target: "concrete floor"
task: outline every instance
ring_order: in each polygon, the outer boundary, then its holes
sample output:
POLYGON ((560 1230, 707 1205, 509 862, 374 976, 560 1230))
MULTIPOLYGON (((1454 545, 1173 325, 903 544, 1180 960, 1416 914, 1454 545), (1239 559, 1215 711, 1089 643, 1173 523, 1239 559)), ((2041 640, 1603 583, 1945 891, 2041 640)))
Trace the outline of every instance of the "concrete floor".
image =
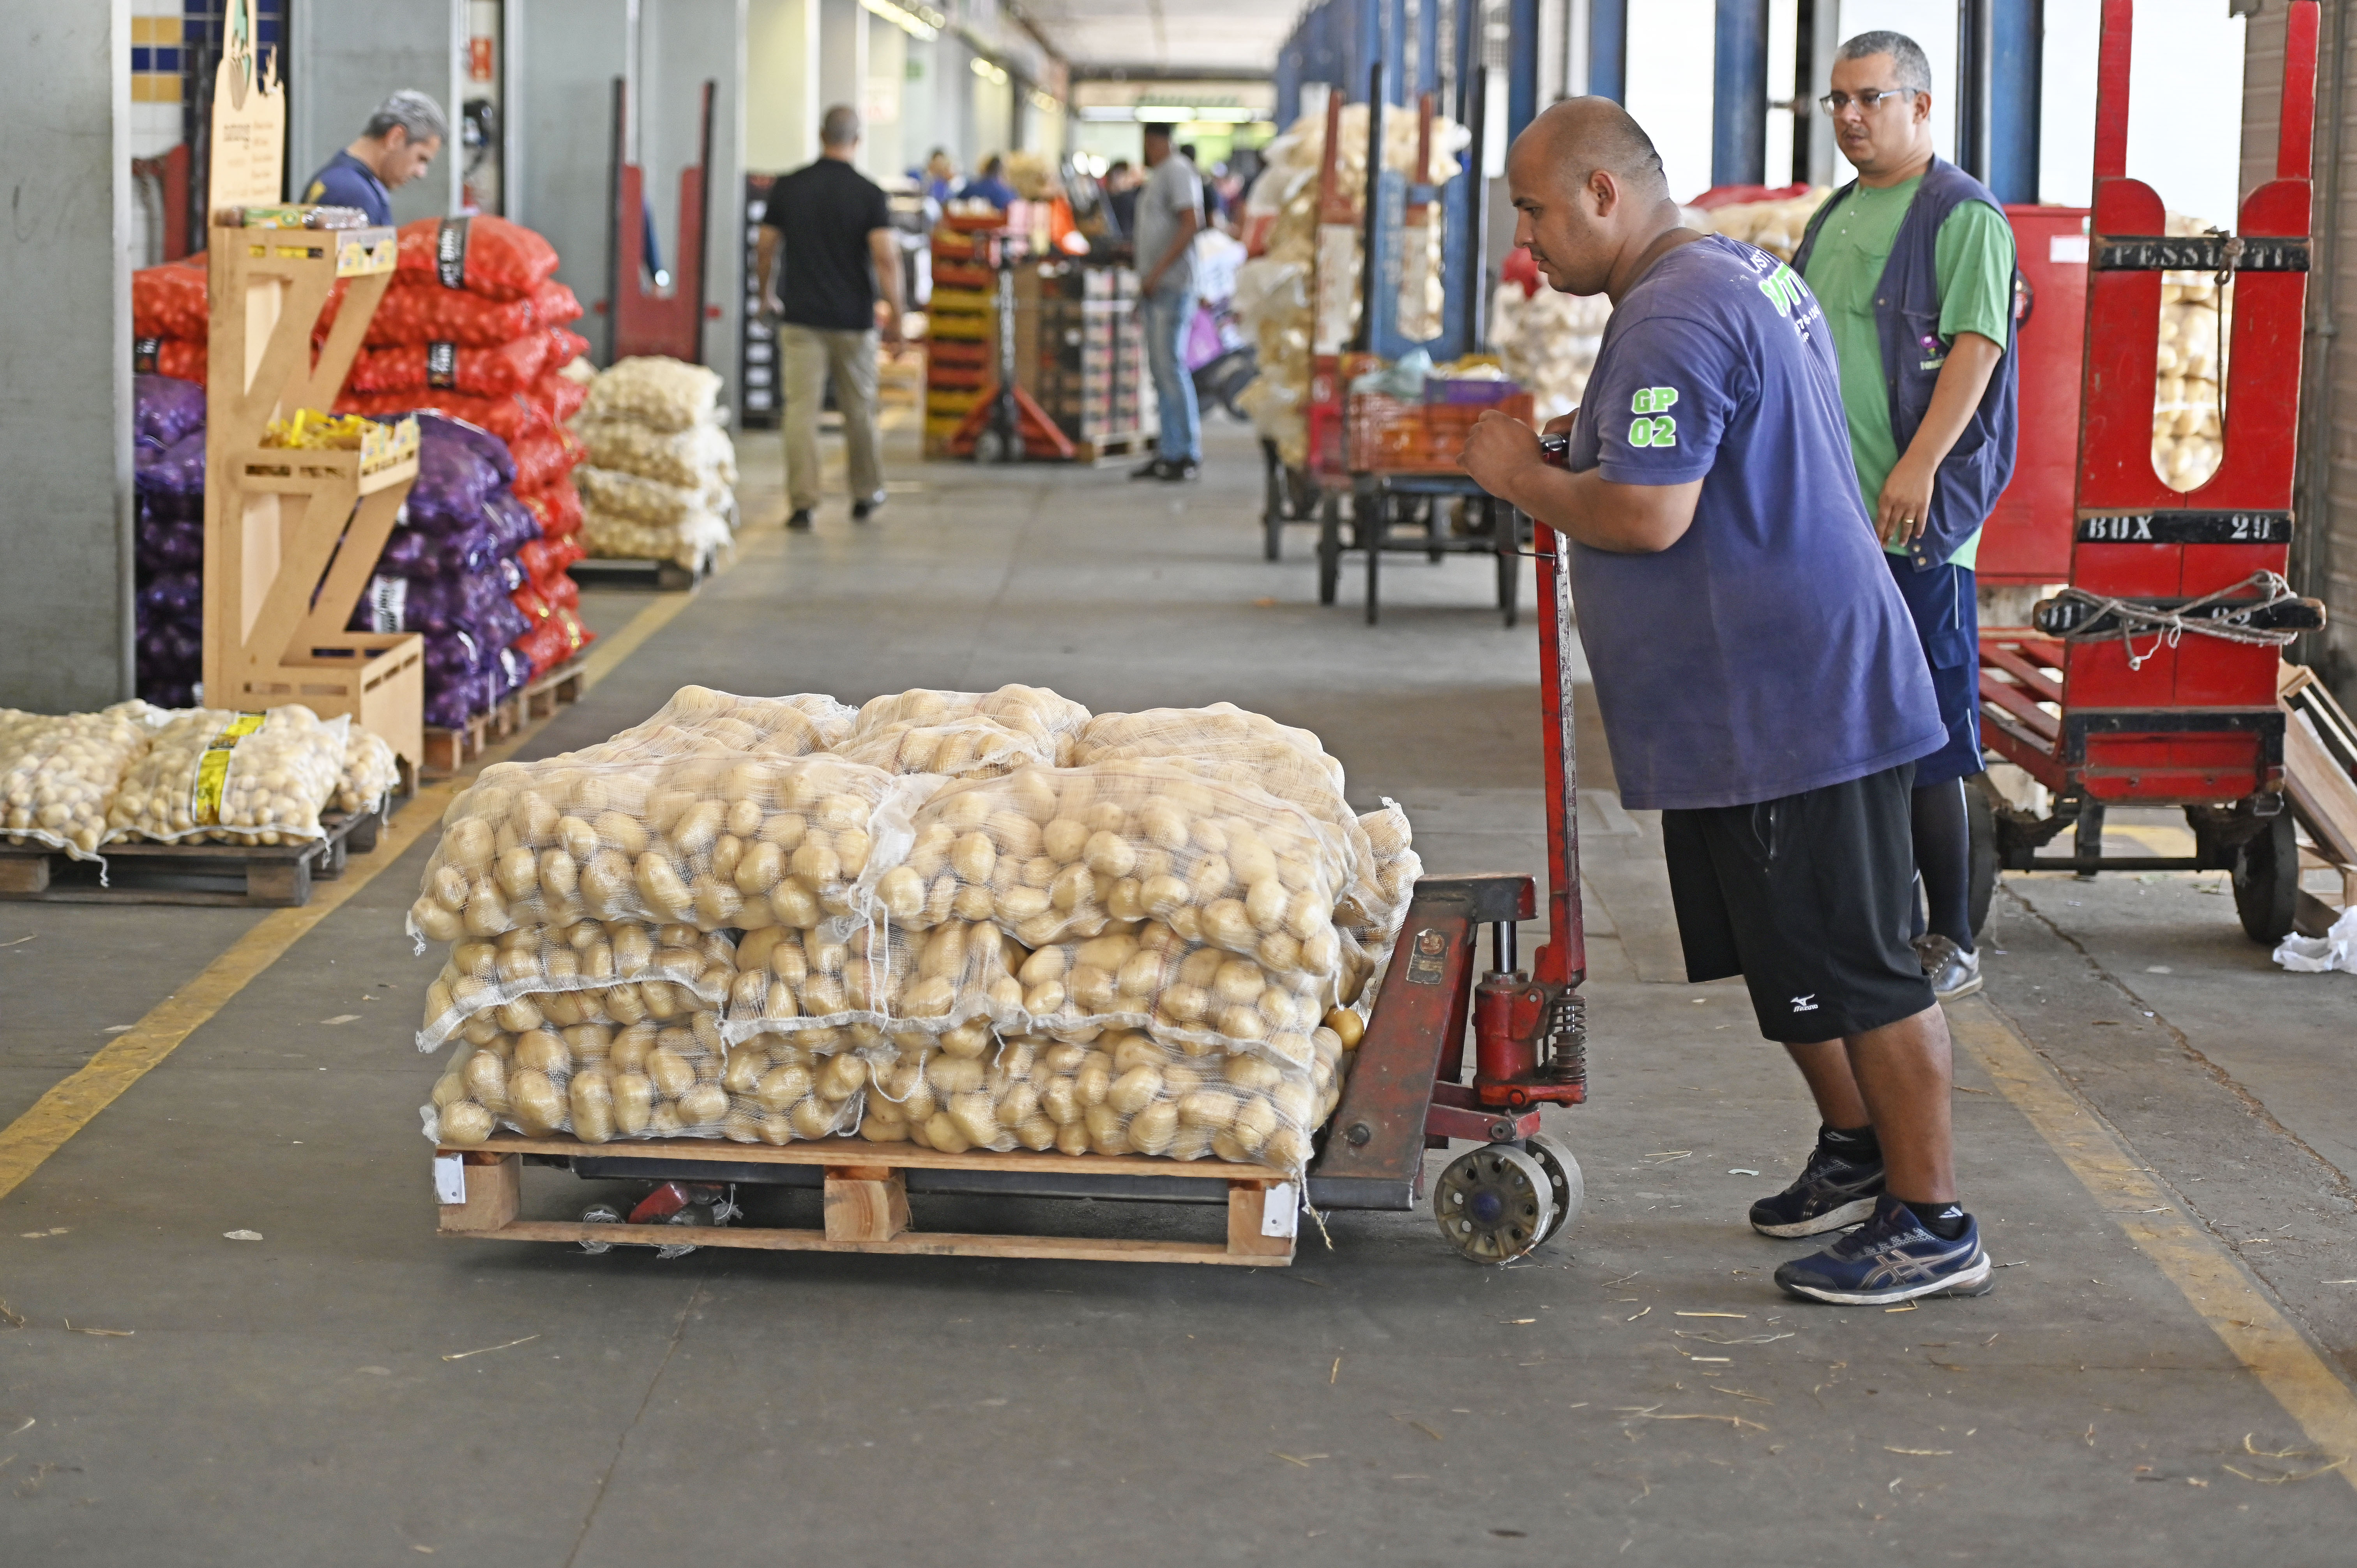
MULTIPOLYGON (((1897 1313, 1802 1306, 1767 1282, 1795 1245, 1752 1236, 1742 1209, 1792 1172, 1814 1130, 1796 1077, 1754 1031, 1739 987, 1684 983, 1652 819, 1620 810, 1593 724, 1582 732, 1594 1102, 1554 1120, 1587 1168, 1587 1214, 1532 1262, 1484 1271, 1448 1252, 1424 1215, 1338 1215, 1287 1271, 703 1252, 680 1260, 436 1240, 414 1109, 434 1072, 407 1045, 428 969, 400 932, 431 835, 327 917, 0 1203, 0 1292, 24 1326, 0 1329, 0 1562, 45 1565, 500 1563, 1136 1562, 2346 1563, 2357 1498, 2204 1312, 2039 1131, 1978 1052, 1959 1053, 1963 1188, 2005 1270, 1995 1295, 1897 1313)), ((1254 449, 1223 425, 1200 487, 1133 487, 1117 472, 899 466, 892 504, 865 527, 831 502, 813 537, 782 534, 771 443, 746 444, 754 489, 740 561, 527 746, 537 756, 604 736, 690 681, 757 693, 1044 682, 1101 709, 1228 699, 1317 729, 1347 767, 1354 800, 1400 799, 1436 871, 1534 866, 1542 835, 1532 632, 1499 628, 1482 564, 1387 565, 1384 625, 1317 606, 1305 529, 1278 566, 1259 560, 1254 449)), ((2209 877, 2014 878, 1998 894, 1980 1025, 2016 1031, 2069 1115, 2121 1138, 2233 1287, 2289 1319, 2331 1365, 2319 1410, 2349 1430, 2356 1359, 2357 980, 2276 972, 2209 877)), ((5 1122, 266 919, 254 911, 0 907, 0 1122, 5 1122)), ((928 1225, 1189 1235, 1214 1218, 1197 1210, 935 1200, 928 1225)), ((567 1175, 529 1172, 526 1204, 558 1214, 587 1196, 567 1175)), ((588 612, 610 634, 650 601, 606 595, 588 612)))

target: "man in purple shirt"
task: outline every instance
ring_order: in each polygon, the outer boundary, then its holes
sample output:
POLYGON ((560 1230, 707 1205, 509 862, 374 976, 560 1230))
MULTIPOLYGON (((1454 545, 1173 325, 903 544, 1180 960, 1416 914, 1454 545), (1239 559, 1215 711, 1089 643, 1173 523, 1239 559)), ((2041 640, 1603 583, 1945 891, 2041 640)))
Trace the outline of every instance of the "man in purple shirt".
POLYGON ((1843 1304, 1879 1304, 1990 1289, 1992 1266, 1953 1185, 1950 1036, 1912 947, 1912 763, 1945 741, 1927 664, 1860 500, 1839 391, 1836 354, 1823 312, 1799 275, 1766 252, 1683 229, 1651 140, 1617 103, 1590 97, 1557 103, 1516 139, 1507 166, 1520 242, 1558 291, 1610 295, 1615 307, 1580 410, 1567 419, 1568 468, 1547 466, 1535 432, 1499 413, 1485 413, 1468 444, 1464 466, 1481 485, 1565 536, 1581 631, 1625 804, 1661 810, 1668 869, 1690 980, 1744 976, 1763 1035, 1784 1044, 1816 1095, 1824 1128, 1793 1187, 1752 1206, 1753 1228, 1778 1238, 1861 1228, 1776 1272, 1791 1294, 1843 1304))

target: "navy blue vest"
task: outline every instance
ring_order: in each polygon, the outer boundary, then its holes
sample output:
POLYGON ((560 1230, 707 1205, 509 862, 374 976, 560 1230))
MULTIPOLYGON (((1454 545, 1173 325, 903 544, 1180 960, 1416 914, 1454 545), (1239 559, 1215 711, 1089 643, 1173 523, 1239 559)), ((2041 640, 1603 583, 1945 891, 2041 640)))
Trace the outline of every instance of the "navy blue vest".
MULTIPOLYGON (((2003 212, 2002 205, 1985 185, 1943 158, 1933 157, 1897 232, 1875 295, 1875 312, 1892 429, 1900 454, 1905 454, 1928 412, 1950 342, 1937 334, 1942 304, 1936 265, 1936 238, 1946 217, 1961 203, 1977 199, 2003 212)), ((1915 569, 1928 570, 1945 563, 1985 521, 2014 472, 2018 430, 2018 371, 2014 316, 2009 312, 2006 348, 1972 419, 1937 471, 1926 532, 1909 547, 1915 569)), ((1819 231, 1829 214, 1857 188, 1856 179, 1835 191, 1812 218, 1792 265, 1803 272, 1819 231)))

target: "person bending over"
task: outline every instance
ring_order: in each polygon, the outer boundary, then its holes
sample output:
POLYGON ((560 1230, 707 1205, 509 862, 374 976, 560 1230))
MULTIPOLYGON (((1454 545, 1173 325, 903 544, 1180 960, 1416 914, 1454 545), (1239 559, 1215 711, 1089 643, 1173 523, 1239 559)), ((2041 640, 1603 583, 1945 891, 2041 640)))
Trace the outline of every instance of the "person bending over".
POLYGON ((1953 1183, 1949 1033, 1908 936, 1914 875, 1908 818, 1914 761, 1944 744, 1930 672, 1858 497, 1839 393, 1835 351, 1822 310, 1800 276, 1763 251, 1682 229, 1651 138, 1617 103, 1586 97, 1555 104, 1514 140, 1506 166, 1520 243, 1557 291, 1611 296, 1615 306, 1580 410, 1550 426, 1569 432, 1569 469, 1547 466, 1536 433, 1491 410, 1471 430, 1463 461, 1477 482, 1565 535, 1581 634, 1625 801, 1661 811, 1671 886, 1690 980, 1743 975, 1762 1033, 1784 1045, 1816 1094, 1827 1133, 1793 1187, 1753 1206, 1754 1229, 1780 1237, 1860 1228, 1775 1273, 1787 1293, 1837 1303, 1879 1303, 1990 1289, 1992 1266, 1953 1183), (1871 1178, 1828 1186, 1823 1144, 1837 1129, 1861 1129, 1881 1154, 1871 1178))

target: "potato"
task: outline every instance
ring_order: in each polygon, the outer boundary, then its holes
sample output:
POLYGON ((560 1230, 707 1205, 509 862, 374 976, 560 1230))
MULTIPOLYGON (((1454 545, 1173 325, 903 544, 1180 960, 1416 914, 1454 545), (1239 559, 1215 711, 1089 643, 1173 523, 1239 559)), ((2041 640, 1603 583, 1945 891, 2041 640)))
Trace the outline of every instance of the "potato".
POLYGON ((728 1112, 729 1101, 726 1090, 717 1083, 699 1083, 679 1097, 678 1102, 680 1119, 684 1127, 702 1128, 718 1125, 728 1112))
POLYGON ((468 1101, 460 1101, 440 1109, 437 1118, 438 1143, 452 1146, 472 1146, 485 1142, 495 1129, 495 1120, 491 1112, 480 1105, 468 1101))
POLYGON ((565 1125, 567 1106, 565 1095, 544 1072, 521 1069, 510 1075, 506 1085, 510 1114, 527 1137, 544 1137, 565 1125))

